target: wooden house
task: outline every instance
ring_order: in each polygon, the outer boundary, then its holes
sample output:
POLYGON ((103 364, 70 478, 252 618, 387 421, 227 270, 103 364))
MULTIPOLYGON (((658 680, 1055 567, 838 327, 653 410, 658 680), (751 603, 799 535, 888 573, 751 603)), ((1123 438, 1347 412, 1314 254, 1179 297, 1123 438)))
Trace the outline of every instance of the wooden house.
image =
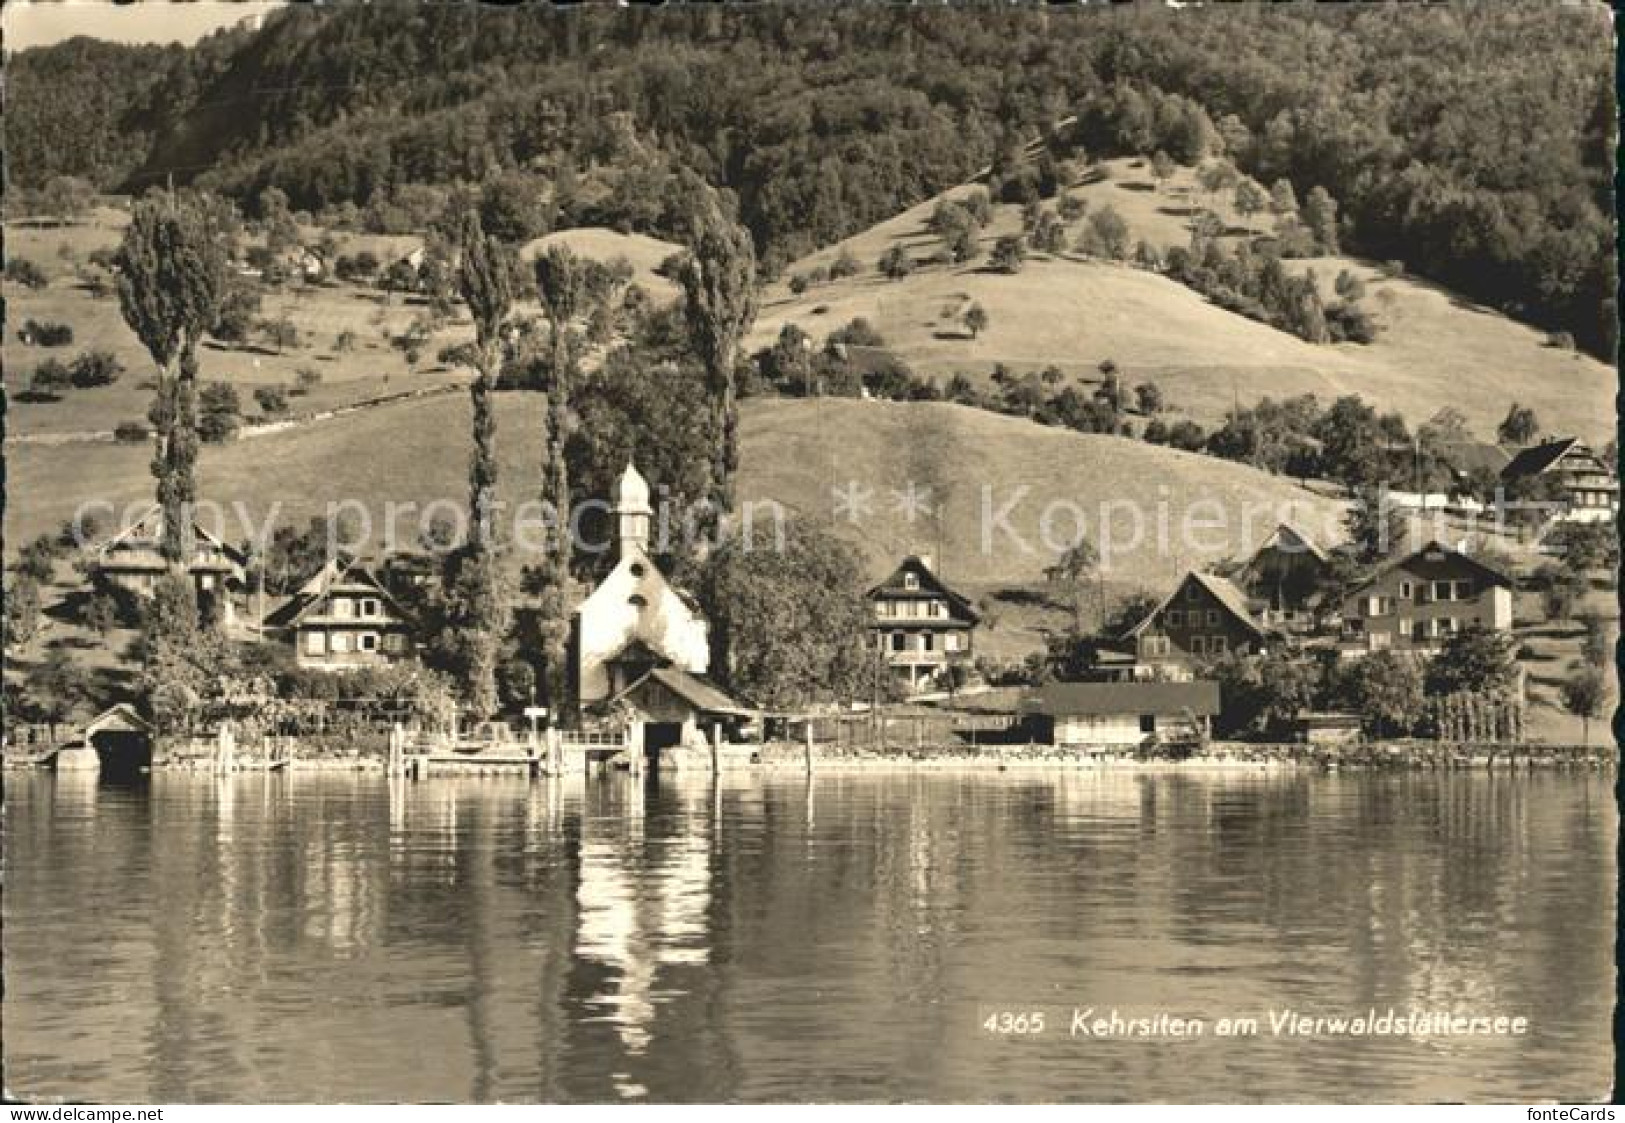
POLYGON ((1237 575, 1239 582, 1253 600, 1261 604, 1260 617, 1265 624, 1296 632, 1308 630, 1321 603, 1324 584, 1332 568, 1331 558, 1310 536, 1289 524, 1281 523, 1237 575))
POLYGON ((372 568, 357 560, 331 559, 287 600, 272 611, 265 620, 265 631, 286 636, 293 645, 298 666, 321 670, 348 670, 388 664, 416 657, 417 651, 411 618, 372 568))
MULTIPOLYGON (((161 550, 164 512, 156 504, 97 548, 91 573, 94 584, 132 607, 151 597, 158 581, 171 569, 161 550)), ((183 544, 185 569, 192 582, 203 613, 229 627, 235 623, 238 599, 244 590, 246 555, 229 546, 194 520, 183 544)))
POLYGON ((1346 595, 1342 605, 1343 634, 1341 648, 1345 655, 1387 650, 1432 652, 1442 647, 1450 636, 1473 627, 1504 631, 1512 629, 1514 580, 1504 572, 1434 540, 1418 551, 1382 565, 1346 595))
POLYGON ((1245 592, 1226 578, 1194 571, 1187 573, 1170 595, 1122 636, 1131 645, 1139 667, 1134 677, 1188 677, 1194 669, 1210 659, 1233 654, 1259 654, 1265 649, 1269 636, 1265 626, 1255 617, 1245 592))
POLYGON ((1210 681, 1175 682, 1055 682, 1039 688, 1022 700, 1022 709, 1040 740, 1057 745, 1108 751, 1159 743, 1189 741, 1208 735, 1211 718, 1220 712, 1220 691, 1217 683, 1210 681))
POLYGON ((1546 477, 1553 482, 1564 508, 1557 517, 1568 520, 1585 522, 1610 521, 1618 516, 1620 487, 1613 467, 1577 437, 1551 439, 1520 451, 1502 471, 1502 479, 1508 486, 1536 477, 1546 477))
POLYGON ((952 665, 970 666, 974 659, 974 632, 980 618, 967 598, 950 588, 934 573, 929 555, 910 555, 885 579, 865 594, 872 607, 871 635, 888 667, 912 690, 920 690, 939 680, 952 665))

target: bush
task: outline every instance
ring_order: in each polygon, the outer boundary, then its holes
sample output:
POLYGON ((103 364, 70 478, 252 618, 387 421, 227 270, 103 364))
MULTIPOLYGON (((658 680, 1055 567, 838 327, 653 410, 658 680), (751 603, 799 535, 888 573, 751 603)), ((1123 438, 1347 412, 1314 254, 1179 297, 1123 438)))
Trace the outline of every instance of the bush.
POLYGON ((322 382, 322 376, 319 371, 305 366, 296 371, 294 386, 289 391, 291 396, 303 396, 307 394, 322 382))
POLYGON ((809 285, 808 278, 803 274, 792 274, 789 280, 788 284, 790 291, 794 294, 799 295, 805 292, 809 285))
POLYGON ((127 420, 119 423, 114 430, 115 440, 121 443, 140 443, 146 441, 150 435, 150 430, 145 422, 134 420, 127 420))
POLYGON ((843 343, 848 345, 877 347, 884 346, 884 339, 865 317, 856 317, 843 328, 839 329, 828 337, 829 343, 843 343))
POLYGON ((1018 273, 1024 263, 1025 251, 1023 240, 1018 236, 1005 236, 998 239, 989 260, 990 267, 1009 274, 1018 273))
POLYGON ((831 280, 835 280, 858 275, 861 271, 861 265, 857 258, 847 249, 843 248, 829 268, 828 275, 831 280))
POLYGON ((69 378, 76 388, 88 388, 112 385, 125 370, 112 352, 104 351, 90 351, 82 354, 76 358, 69 369, 69 378))
POLYGON ((223 443, 233 438, 241 424, 241 401, 236 387, 224 382, 213 382, 204 386, 199 397, 198 434, 207 443, 223 443))
POLYGON ((58 359, 50 358, 41 363, 35 368, 27 392, 27 398, 36 401, 58 401, 72 384, 72 375, 69 367, 58 359))
POLYGON ((278 385, 265 385, 255 388, 254 398, 262 413, 273 416, 284 414, 288 408, 288 392, 285 387, 278 385))
POLYGON ((30 259, 19 257, 8 259, 5 265, 4 272, 5 279, 33 290, 39 290, 48 286, 48 278, 41 268, 30 259))
POLYGON ((20 335, 23 341, 37 346, 49 348, 70 345, 74 339, 73 329, 67 324, 50 321, 37 321, 30 319, 24 323, 20 335))
POLYGON ((1558 331, 1548 335, 1546 340, 1547 346, 1556 349, 1571 351, 1576 349, 1575 339, 1569 331, 1558 331))

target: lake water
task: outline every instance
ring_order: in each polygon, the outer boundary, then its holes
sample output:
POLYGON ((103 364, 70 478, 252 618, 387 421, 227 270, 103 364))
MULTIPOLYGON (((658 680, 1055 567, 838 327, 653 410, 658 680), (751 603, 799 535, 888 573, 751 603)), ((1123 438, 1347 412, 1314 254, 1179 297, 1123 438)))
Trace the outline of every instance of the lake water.
POLYGON ((1571 1100, 1604 1097, 1610 1085, 1616 826, 1611 774, 1095 773, 993 773, 666 778, 388 780, 372 775, 158 776, 132 789, 31 772, 5 776, 4 1062, 12 1095, 104 1101, 1129 1100, 1571 1100), (1371 1009, 1528 1018, 1525 1037, 1275 1037, 1270 1010, 1332 1017, 1371 1009), (1116 1008, 1124 1020, 1161 1014, 1206 1020, 1203 1036, 1152 1040, 1071 1036, 1071 1011, 1116 1008), (997 1011, 1046 1010, 1043 1034, 1000 1037, 982 1026, 997 1011), (1223 1017, 1260 1019, 1256 1037, 1219 1039, 1223 1017))

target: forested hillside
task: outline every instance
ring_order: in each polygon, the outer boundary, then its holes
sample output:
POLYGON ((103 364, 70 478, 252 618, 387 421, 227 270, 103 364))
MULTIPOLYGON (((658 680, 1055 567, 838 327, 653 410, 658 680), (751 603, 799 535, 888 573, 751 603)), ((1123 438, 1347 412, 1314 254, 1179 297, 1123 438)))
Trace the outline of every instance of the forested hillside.
POLYGON ((204 182, 252 207, 267 184, 329 221, 391 232, 420 225, 452 183, 502 180, 548 199, 540 224, 601 224, 662 235, 669 178, 684 165, 734 192, 767 273, 988 168, 1008 178, 1018 142, 1042 135, 1050 142, 1038 166, 1061 170, 1081 145, 1091 155, 1164 151, 1185 165, 1223 150, 1242 172, 1266 184, 1285 178, 1301 198, 1318 185, 1336 200, 1342 249, 1405 267, 1609 356, 1613 348, 1612 61, 1608 12, 1531 2, 1427 7, 1301 5, 1191 9, 899 8, 503 9, 475 6, 348 6, 280 12, 258 32, 222 32, 189 51, 70 42, 8 58, 7 165, 14 186, 37 189, 59 174, 87 177, 104 190, 139 190, 168 176, 204 182))

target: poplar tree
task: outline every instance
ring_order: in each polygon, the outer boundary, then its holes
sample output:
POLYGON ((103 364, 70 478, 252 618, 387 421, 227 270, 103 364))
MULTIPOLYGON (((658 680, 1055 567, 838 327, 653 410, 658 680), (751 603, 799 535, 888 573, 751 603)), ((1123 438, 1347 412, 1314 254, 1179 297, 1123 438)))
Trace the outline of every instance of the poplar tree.
POLYGON ((227 265, 217 204, 203 196, 155 192, 136 204, 116 258, 120 306, 124 319, 148 351, 157 368, 155 399, 150 414, 156 436, 152 466, 164 519, 160 550, 174 572, 183 571, 189 527, 185 512, 196 499, 195 468, 197 453, 197 346, 215 321, 227 281, 227 265))
POLYGON ((732 510, 738 458, 737 389, 735 359, 740 342, 754 320, 757 309, 754 249, 748 233, 724 214, 712 191, 693 218, 691 243, 680 267, 679 280, 685 296, 684 310, 692 346, 706 372, 718 445, 713 459, 711 500, 717 517, 732 510))

